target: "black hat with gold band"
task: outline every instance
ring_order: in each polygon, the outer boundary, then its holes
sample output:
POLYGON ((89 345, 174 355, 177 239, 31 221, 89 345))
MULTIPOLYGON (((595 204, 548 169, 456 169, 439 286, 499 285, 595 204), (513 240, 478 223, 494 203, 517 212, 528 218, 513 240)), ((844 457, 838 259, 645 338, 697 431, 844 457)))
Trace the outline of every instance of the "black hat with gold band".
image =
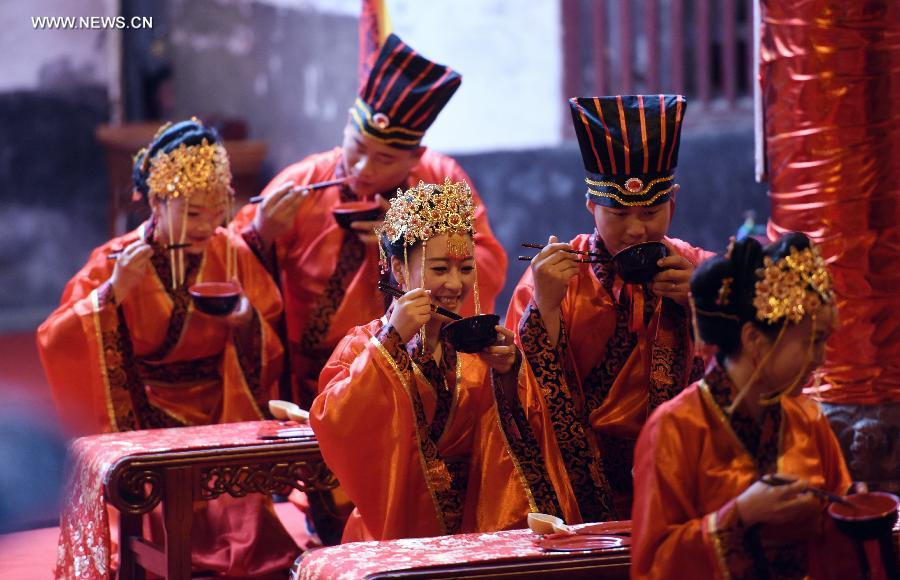
POLYGON ((677 164, 681 128, 687 100, 681 95, 621 95, 615 96, 571 98, 569 102, 576 134, 587 174, 586 178, 588 199, 600 205, 611 207, 652 206, 668 201, 674 185, 674 169, 677 164))
POLYGON ((373 67, 350 112, 355 127, 362 133, 399 149, 413 149, 419 145, 426 131, 460 85, 462 76, 446 66, 435 63, 421 56, 395 35, 391 33, 386 40, 373 67))

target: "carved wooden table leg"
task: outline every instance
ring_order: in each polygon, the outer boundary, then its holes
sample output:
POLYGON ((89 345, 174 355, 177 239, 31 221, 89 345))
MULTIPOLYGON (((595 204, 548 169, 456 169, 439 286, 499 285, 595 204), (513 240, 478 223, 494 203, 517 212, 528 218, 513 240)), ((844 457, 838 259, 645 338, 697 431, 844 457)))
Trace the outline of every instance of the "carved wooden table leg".
POLYGON ((188 466, 166 468, 164 477, 165 497, 163 508, 166 534, 165 543, 165 550, 167 565, 167 579, 172 580, 188 580, 191 576, 191 534, 193 510, 192 475, 192 468, 188 466))
POLYGON ((134 537, 140 538, 142 535, 142 516, 120 511, 119 526, 118 550, 120 564, 118 578, 121 580, 144 580, 145 576, 145 571, 137 562, 133 554, 130 550, 130 539, 134 537))

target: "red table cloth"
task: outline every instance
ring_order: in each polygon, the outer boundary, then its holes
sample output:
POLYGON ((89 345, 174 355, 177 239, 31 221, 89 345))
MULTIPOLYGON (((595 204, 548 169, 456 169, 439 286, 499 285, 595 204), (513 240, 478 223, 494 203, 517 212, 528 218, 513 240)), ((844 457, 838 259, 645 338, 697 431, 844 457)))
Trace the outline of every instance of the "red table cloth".
MULTIPOLYGON (((272 421, 249 422, 166 429, 154 429, 87 436, 74 440, 70 446, 68 472, 60 523, 60 533, 55 574, 59 578, 95 579, 109 577, 110 553, 110 532, 104 486, 112 467, 122 458, 170 451, 174 452, 227 447, 271 444, 272 440, 263 440, 258 437, 261 428, 272 425, 272 421)), ((312 429, 305 425, 309 437, 313 437, 312 429)))
MULTIPOLYGON (((577 552, 546 552, 535 544, 541 536, 527 529, 488 533, 474 533, 434 537, 350 543, 311 551, 304 555, 295 574, 299 580, 323 580, 362 578, 372 574, 466 563, 557 558, 564 559, 577 552)), ((630 529, 630 522, 608 522, 609 533, 630 529)), ((628 547, 609 549, 609 552, 627 553, 628 547)), ((595 527, 599 524, 585 524, 572 529, 588 526, 595 527)))

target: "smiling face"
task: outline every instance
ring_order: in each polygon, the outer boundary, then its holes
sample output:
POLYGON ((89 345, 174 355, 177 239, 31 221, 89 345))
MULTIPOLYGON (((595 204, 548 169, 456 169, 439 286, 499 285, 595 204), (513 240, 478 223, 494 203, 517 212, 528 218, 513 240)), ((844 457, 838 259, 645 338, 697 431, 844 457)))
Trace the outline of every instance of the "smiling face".
POLYGON ((674 199, 654 206, 614 207, 603 206, 587 201, 587 209, 592 213, 598 233, 609 251, 613 255, 625 248, 635 244, 652 241, 661 241, 666 234, 672 218, 674 199))
POLYGON ((184 250, 189 253, 202 253, 215 232, 216 228, 224 223, 227 206, 227 194, 223 193, 219 195, 206 195, 192 196, 188 199, 180 197, 166 201, 151 198, 151 206, 157 221, 156 240, 162 244, 168 244, 170 239, 180 244, 184 233, 184 242, 192 244, 184 250))
POLYGON ((459 313, 465 300, 475 283, 475 269, 474 244, 470 234, 440 234, 429 239, 425 245, 424 266, 424 281, 422 277, 422 258, 423 244, 418 244, 409 251, 407 258, 410 278, 409 283, 405 283, 403 259, 395 256, 391 258, 392 270, 395 278, 406 291, 419 287, 431 291, 432 302, 454 312, 459 313))
POLYGON ((409 150, 392 147, 378 140, 361 133, 351 122, 345 127, 343 141, 344 169, 349 178, 348 185, 359 196, 366 198, 403 185, 424 151, 424 146, 409 150))

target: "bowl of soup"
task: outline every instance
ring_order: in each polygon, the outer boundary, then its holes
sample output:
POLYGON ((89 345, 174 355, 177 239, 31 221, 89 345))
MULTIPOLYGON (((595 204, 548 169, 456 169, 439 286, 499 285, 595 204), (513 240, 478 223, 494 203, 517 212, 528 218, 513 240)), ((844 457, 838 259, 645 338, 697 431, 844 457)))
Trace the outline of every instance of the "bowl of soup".
POLYGON ((879 538, 886 534, 891 534, 893 527, 898 518, 898 497, 892 494, 884 492, 869 492, 843 497, 850 505, 839 503, 831 503, 828 508, 828 513, 835 523, 839 530, 852 538, 859 540, 867 540, 879 538))
POLYGON ((189 293, 197 310, 206 314, 216 316, 223 316, 232 312, 238 303, 241 293, 239 285, 233 282, 200 282, 189 287, 189 293))

